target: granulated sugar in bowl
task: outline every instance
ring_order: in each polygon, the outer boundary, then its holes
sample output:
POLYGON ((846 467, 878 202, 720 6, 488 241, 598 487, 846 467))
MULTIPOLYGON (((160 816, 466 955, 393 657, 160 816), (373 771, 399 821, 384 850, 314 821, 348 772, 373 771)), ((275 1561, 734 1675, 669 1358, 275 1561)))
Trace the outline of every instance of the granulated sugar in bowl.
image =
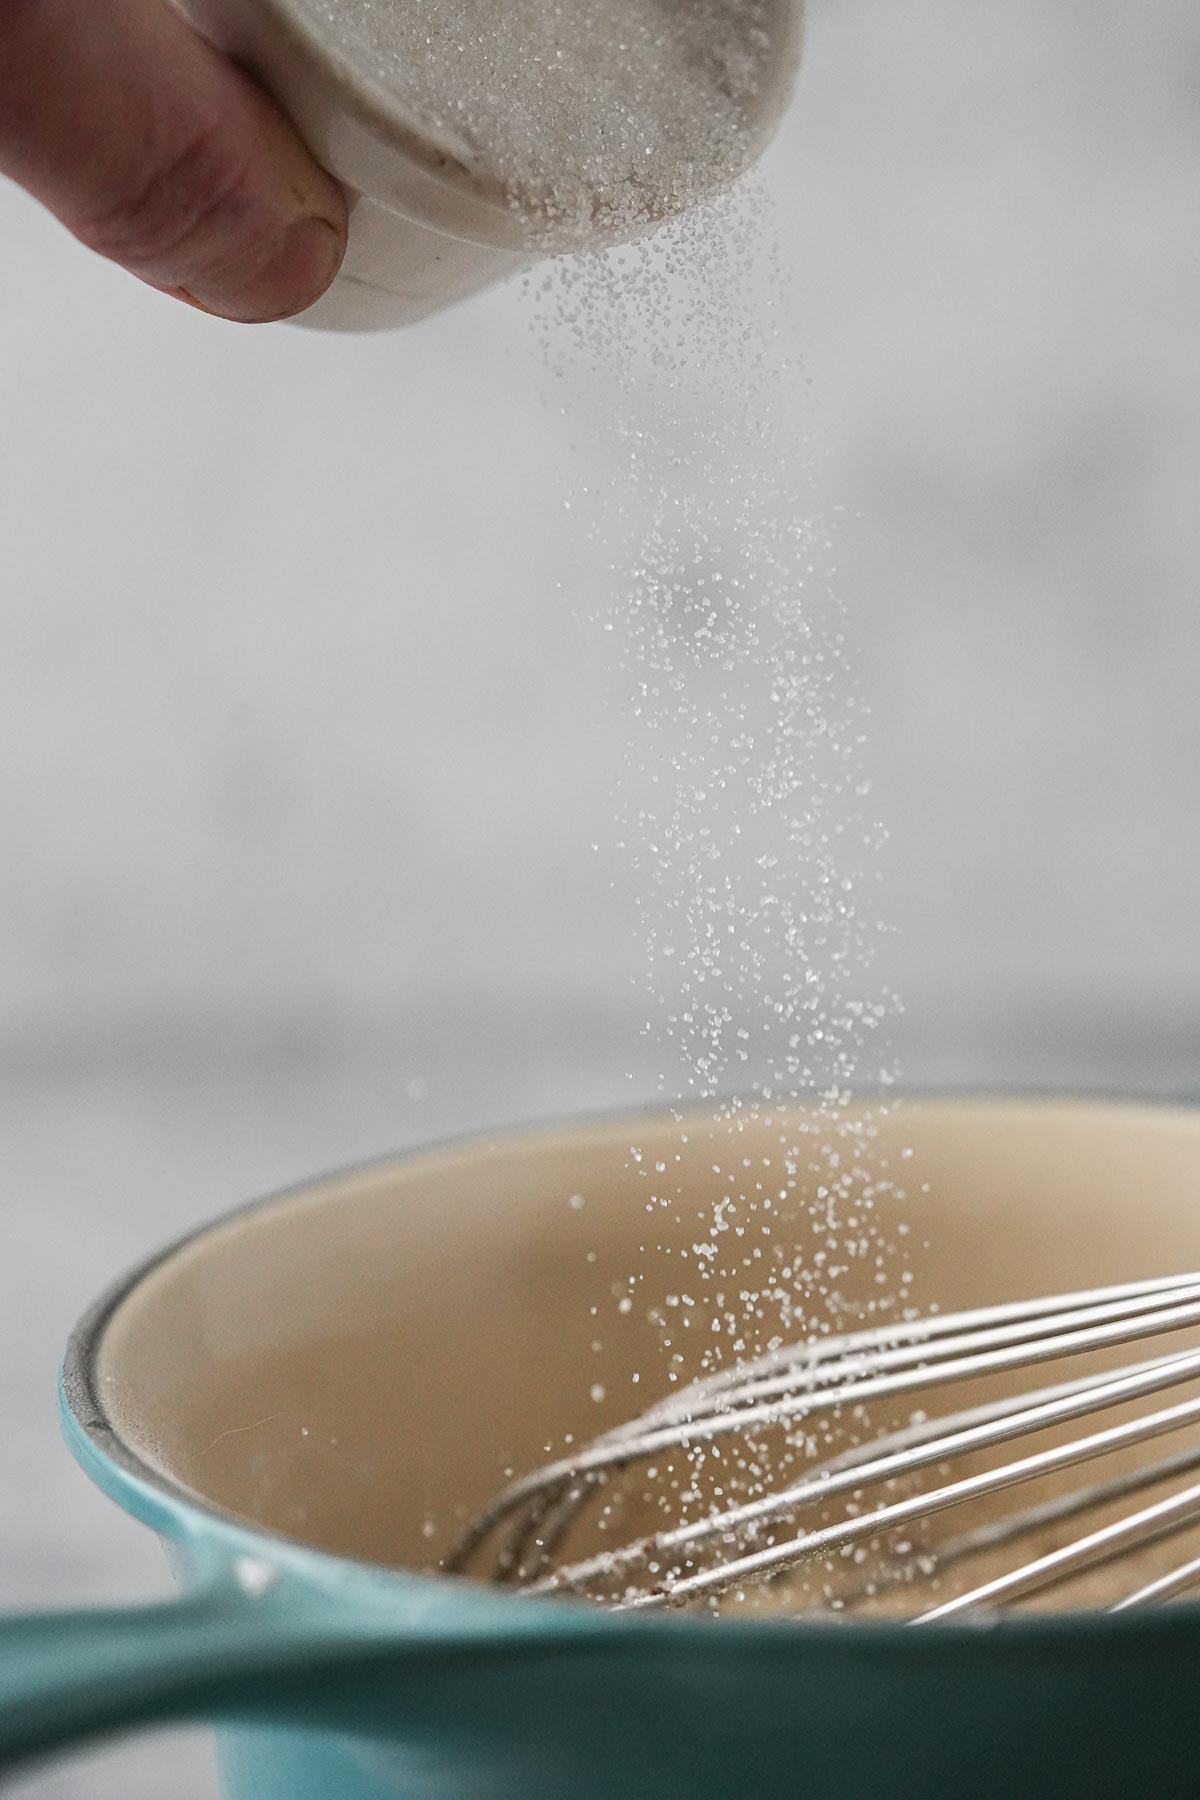
POLYGON ((774 130, 789 96, 802 38, 803 0, 178 0, 193 24, 257 75, 289 113, 316 156, 356 194, 346 264, 330 293, 304 316, 304 322, 346 330, 412 322, 548 253, 626 241, 732 182, 756 159, 774 130))

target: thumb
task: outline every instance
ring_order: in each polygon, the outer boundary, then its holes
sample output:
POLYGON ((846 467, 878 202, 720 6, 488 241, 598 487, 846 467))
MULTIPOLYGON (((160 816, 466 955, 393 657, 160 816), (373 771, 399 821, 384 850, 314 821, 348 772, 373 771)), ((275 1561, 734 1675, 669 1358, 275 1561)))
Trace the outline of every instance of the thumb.
POLYGON ((274 103, 246 76, 190 29, 165 0, 0 0, 0 168, 50 209, 79 240, 150 284, 226 318, 251 322, 285 318, 312 304, 333 280, 345 249, 346 201, 338 184, 320 168, 274 103))

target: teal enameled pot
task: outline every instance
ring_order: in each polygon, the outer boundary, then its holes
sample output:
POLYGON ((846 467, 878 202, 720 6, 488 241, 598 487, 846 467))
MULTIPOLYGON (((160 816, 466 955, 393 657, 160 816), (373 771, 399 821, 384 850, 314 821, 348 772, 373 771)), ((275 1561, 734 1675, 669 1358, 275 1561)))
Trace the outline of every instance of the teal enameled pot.
MULTIPOLYGON (((816 1188, 829 1170, 829 1128, 802 1114, 758 1111, 721 1119, 656 1116, 515 1134, 420 1153, 278 1195, 210 1226, 121 1281, 82 1322, 66 1355, 62 1394, 69 1445, 98 1485, 163 1537, 181 1597, 152 1608, 9 1619, 0 1624, 0 1754, 9 1766, 98 1734, 171 1718, 212 1719, 229 1800, 1043 1800, 1193 1800, 1200 1788, 1200 1608, 1185 1604, 1112 1618, 1093 1612, 1029 1615, 985 1626, 640 1617, 522 1599, 431 1572, 460 1515, 570 1432, 595 1432, 641 1406, 673 1355, 694 1355, 686 1331, 667 1352, 650 1301, 680 1287, 698 1220, 721 1194, 777 1173, 783 1140, 802 1144, 793 1166, 816 1188)), ((928 1100, 841 1121, 838 1154, 870 1163, 883 1227, 903 1221, 918 1301, 956 1305, 1200 1267, 1200 1114, 1181 1108, 1090 1101, 928 1100)), ((724 1240, 730 1276, 747 1249, 733 1228, 724 1240)))

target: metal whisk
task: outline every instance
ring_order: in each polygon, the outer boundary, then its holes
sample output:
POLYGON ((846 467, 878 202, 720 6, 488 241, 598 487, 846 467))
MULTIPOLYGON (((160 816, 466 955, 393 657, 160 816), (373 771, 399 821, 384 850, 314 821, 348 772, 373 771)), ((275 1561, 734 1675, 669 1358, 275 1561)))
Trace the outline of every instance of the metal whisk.
MULTIPOLYGON (((1200 1378, 1200 1348, 1174 1348, 1120 1367, 1095 1365, 1098 1352, 1200 1326, 1200 1274, 1186 1274, 912 1320, 787 1347, 695 1382, 582 1449, 515 1481, 476 1519, 446 1562, 448 1569, 482 1574, 533 1595, 574 1594, 623 1608, 655 1608, 710 1599, 844 1556, 852 1561, 867 1546, 890 1545, 893 1573, 928 1599, 928 1584, 964 1558, 1004 1551, 1002 1572, 910 1615, 914 1623, 1007 1604, 1104 1564, 1130 1563, 1112 1611, 1153 1604, 1200 1585, 1200 1555, 1159 1568, 1150 1581, 1134 1560, 1200 1521, 1200 1481, 1179 1487, 1027 1560, 1029 1540, 1059 1534, 1060 1525, 1200 1469, 1200 1432, 1167 1458, 1147 1458, 1137 1447, 1200 1425, 1200 1396, 1130 1413, 1129 1407, 1200 1378), (908 1421, 805 1468, 800 1477, 736 1503, 711 1498, 701 1516, 600 1548, 626 1494, 641 1497, 663 1472, 707 1464, 731 1437, 758 1445, 764 1433, 782 1430, 789 1446, 811 1442, 822 1420, 861 1422, 867 1407, 986 1378, 986 1397, 934 1417, 914 1412, 908 1421), (918 1551, 902 1540, 911 1529, 949 1509, 996 1496, 1125 1451, 1138 1453, 1102 1478, 1005 1511, 918 1551), (1090 1370, 1047 1386, 994 1396, 995 1379, 1044 1363, 1090 1356, 1090 1370), (975 1466, 988 1451, 1049 1432, 1054 1440, 987 1466, 975 1466), (1080 1436, 1053 1431, 1081 1420, 1098 1421, 1080 1436), (588 1555, 571 1549, 588 1528, 593 1536, 588 1555), (841 1516, 824 1518, 835 1501, 841 1516)), ((876 1590, 866 1580, 840 1607, 876 1590)))

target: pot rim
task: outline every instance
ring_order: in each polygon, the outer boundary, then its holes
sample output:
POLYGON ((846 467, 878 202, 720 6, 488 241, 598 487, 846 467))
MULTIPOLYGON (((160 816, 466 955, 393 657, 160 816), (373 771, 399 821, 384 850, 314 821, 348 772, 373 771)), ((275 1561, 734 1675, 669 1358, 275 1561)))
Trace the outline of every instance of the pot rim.
MULTIPOLYGON (((120 1306, 153 1273, 191 1245, 242 1218, 300 1198, 327 1184, 449 1152, 549 1134, 570 1134, 686 1113, 666 1103, 472 1129, 352 1163, 303 1179, 226 1210, 168 1243, 119 1276, 81 1315, 67 1340, 58 1385, 69 1447, 89 1475, 118 1503, 170 1537, 203 1543, 202 1523, 239 1551, 264 1558, 325 1588, 400 1586, 428 1597, 486 1607, 500 1627, 527 1613, 527 1601, 463 1576, 390 1565, 323 1549, 227 1510, 149 1462, 123 1438, 106 1410, 96 1375, 96 1360, 106 1329, 120 1306), (142 1502, 158 1516, 150 1519, 129 1501, 142 1502)), ((1179 1599, 1169 1607, 1112 1614, 1083 1609, 938 1622, 919 1633, 922 1643, 949 1637, 960 1645, 1018 1641, 1095 1645, 1096 1637, 1161 1641, 1200 1626, 1199 1597, 1179 1599)), ((854 1097, 858 1104, 950 1103, 1105 1106, 1163 1113, 1200 1113, 1200 1097, 1191 1092, 1139 1093, 1116 1089, 942 1086, 874 1089, 854 1097)), ((809 1643, 817 1636, 827 1651, 848 1641, 912 1645, 905 1619, 867 1619, 834 1633, 821 1618, 761 1618, 722 1621, 721 1640, 772 1637, 809 1643)), ((711 1621, 681 1616, 615 1614, 598 1607, 567 1602, 545 1610, 546 1620, 589 1622, 598 1630, 671 1630, 672 1634, 702 1632, 711 1646, 711 1621)), ((737 1096, 716 1096, 711 1108, 750 1103, 737 1096)), ((801 1095, 775 1104, 804 1103, 801 1095)))

